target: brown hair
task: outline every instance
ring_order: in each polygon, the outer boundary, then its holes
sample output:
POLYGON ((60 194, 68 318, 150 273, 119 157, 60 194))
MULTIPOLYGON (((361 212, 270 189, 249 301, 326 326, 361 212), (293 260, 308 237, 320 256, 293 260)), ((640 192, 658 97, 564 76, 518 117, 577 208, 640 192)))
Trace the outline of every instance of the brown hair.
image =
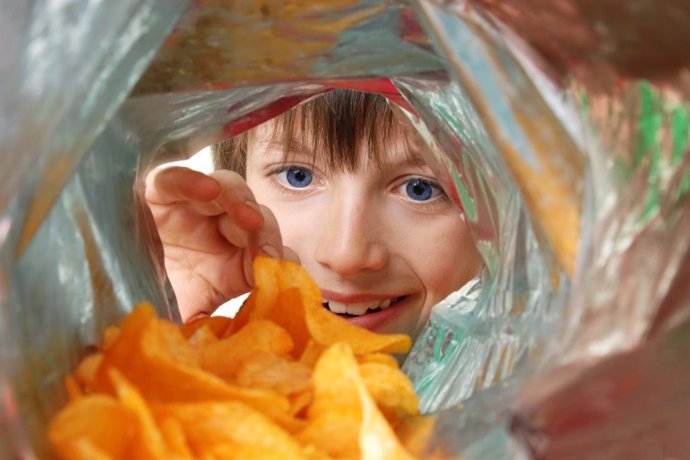
MULTIPOLYGON (((311 132, 312 136, 306 136, 302 141, 312 143, 306 146, 312 152, 319 152, 328 168, 335 170, 340 169, 354 172, 359 162, 358 149, 364 145, 368 146, 369 158, 375 165, 379 164, 380 153, 385 147, 385 143, 394 129, 399 129, 392 110, 384 96, 364 92, 336 89, 308 101, 276 118, 272 141, 282 141, 287 156, 291 149, 294 137, 301 132, 311 132)), ((246 156, 251 130, 222 142, 212 147, 214 165, 216 169, 229 169, 244 176, 246 171, 246 156)))

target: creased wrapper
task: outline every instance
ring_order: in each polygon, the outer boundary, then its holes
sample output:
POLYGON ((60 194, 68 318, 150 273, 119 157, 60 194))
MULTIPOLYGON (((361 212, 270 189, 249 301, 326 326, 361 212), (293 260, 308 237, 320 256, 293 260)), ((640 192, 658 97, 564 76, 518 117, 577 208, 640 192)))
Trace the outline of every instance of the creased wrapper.
POLYGON ((690 7, 670 1, 544 0, 404 1, 248 1, 208 0, 35 1, 3 0, 0 18, 0 118, 0 459, 50 456, 44 426, 67 399, 61 380, 94 345, 107 325, 119 321, 139 300, 151 300, 162 317, 179 321, 175 298, 163 268, 161 246, 142 196, 144 175, 160 162, 188 158, 201 148, 240 133, 336 86, 384 93, 401 122, 417 130, 425 145, 424 154, 464 217, 485 264, 478 276, 438 305, 404 365, 421 398, 423 411, 436 414, 434 429, 419 456, 474 459, 654 458, 658 451, 682 458, 688 450, 682 432, 690 386, 682 359, 688 352, 690 237, 690 112, 686 44, 690 43, 690 7))

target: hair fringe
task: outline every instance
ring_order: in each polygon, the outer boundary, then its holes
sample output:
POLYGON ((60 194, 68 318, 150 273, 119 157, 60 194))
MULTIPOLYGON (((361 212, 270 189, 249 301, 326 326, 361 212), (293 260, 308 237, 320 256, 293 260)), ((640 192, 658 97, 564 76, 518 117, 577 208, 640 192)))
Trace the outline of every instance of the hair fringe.
MULTIPOLYGON (((336 170, 356 171, 362 159, 358 153, 366 145, 369 163, 376 166, 380 165, 381 154, 385 149, 385 143, 397 125, 394 114, 385 97, 375 94, 349 90, 335 89, 306 102, 274 119, 273 141, 283 145, 287 160, 299 133, 309 132, 312 136, 304 136, 299 140, 308 142, 304 147, 314 153, 314 162, 318 155, 329 169, 336 170)), ((213 161, 215 169, 228 169, 245 176, 247 151, 251 130, 212 146, 213 161)))

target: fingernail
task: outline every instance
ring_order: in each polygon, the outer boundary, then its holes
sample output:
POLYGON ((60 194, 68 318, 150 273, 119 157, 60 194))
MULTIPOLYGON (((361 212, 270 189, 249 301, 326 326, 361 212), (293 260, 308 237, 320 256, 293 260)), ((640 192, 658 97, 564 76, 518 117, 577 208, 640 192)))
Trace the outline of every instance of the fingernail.
POLYGON ((267 244, 262 245, 260 248, 262 252, 271 257, 276 259, 280 259, 280 254, 278 250, 275 246, 272 245, 267 243, 267 244))

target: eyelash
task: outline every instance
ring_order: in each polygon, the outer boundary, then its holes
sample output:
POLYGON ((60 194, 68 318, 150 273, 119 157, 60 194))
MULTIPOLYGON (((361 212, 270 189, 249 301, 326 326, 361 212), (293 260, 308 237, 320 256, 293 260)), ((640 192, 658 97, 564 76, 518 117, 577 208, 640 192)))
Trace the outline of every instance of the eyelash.
POLYGON ((312 188, 310 187, 306 187, 302 189, 289 187, 283 184, 281 180, 277 177, 282 173, 286 172, 291 169, 299 169, 307 171, 314 175, 315 181, 317 177, 312 168, 296 164, 282 164, 271 169, 266 173, 266 177, 272 179, 269 183, 279 191, 285 193, 295 196, 302 196, 312 188))
POLYGON ((398 190, 402 187, 407 185, 410 181, 419 180, 424 181, 434 188, 437 195, 426 201, 415 201, 405 196, 404 191, 400 193, 401 199, 405 201, 408 205, 412 206, 424 212, 429 212, 434 211, 447 204, 448 202, 448 196, 436 181, 422 176, 408 176, 398 182, 394 189, 398 190))

